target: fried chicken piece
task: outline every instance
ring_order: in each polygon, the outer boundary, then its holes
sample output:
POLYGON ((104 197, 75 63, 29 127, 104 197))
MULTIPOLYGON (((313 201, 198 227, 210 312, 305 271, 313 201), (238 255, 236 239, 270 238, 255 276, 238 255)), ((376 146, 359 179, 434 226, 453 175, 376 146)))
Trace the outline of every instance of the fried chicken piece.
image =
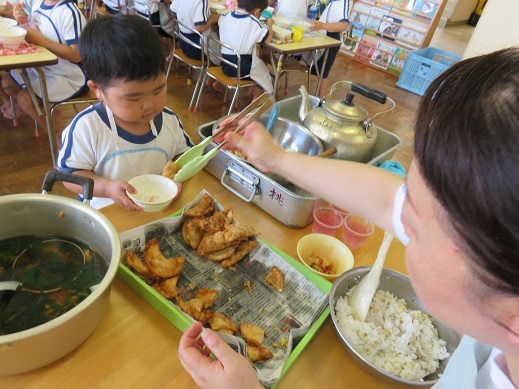
POLYGON ((178 276, 174 276, 176 277, 169 278, 160 282, 157 282, 153 284, 153 288, 166 298, 170 300, 175 298, 177 295, 177 288, 176 288, 178 280, 178 276))
POLYGON ((265 282, 273 286, 278 292, 282 292, 284 289, 284 276, 282 272, 278 267, 274 266, 273 265, 270 272, 267 276, 265 280, 265 282))
POLYGON ((194 294, 195 299, 199 299, 203 301, 203 308, 206 309, 210 307, 212 305, 218 294, 218 291, 216 290, 204 288, 199 290, 194 294))
POLYGON ((250 296, 252 295, 252 287, 250 281, 246 280, 248 281, 244 281, 244 286, 250 296))
POLYGON ((236 325, 231 319, 224 315, 220 313, 214 313, 214 315, 209 321, 210 328, 216 331, 232 335, 238 331, 238 327, 236 325))
POLYGON ((259 232, 252 227, 240 224, 231 224, 223 230, 226 242, 234 242, 240 240, 245 240, 255 236, 259 235, 259 232))
POLYGON ((206 253, 223 249, 228 246, 250 238, 259 234, 256 230, 251 227, 237 224, 231 224, 222 231, 219 231, 213 234, 206 234, 200 243, 197 249, 197 255, 201 256, 205 256, 206 253))
POLYGON ((240 325, 240 331, 243 337, 248 344, 255 346, 260 346, 264 339, 265 332, 262 328, 255 326, 251 324, 241 322, 240 325))
POLYGON ((253 363, 266 360, 272 358, 273 356, 272 352, 268 349, 262 346, 257 347, 249 345, 246 346, 246 351, 248 359, 253 363))
POLYGON ((252 249, 258 245, 258 241, 254 240, 248 240, 240 243, 234 252, 229 258, 225 259, 221 262, 223 268, 228 268, 234 265, 238 262, 242 260, 252 249))
POLYGON ((178 171, 182 168, 173 161, 169 161, 163 168, 162 171, 162 175, 168 178, 173 179, 178 171))
POLYGON ((134 269, 137 274, 152 280, 156 280, 157 278, 150 270, 145 262, 141 261, 139 257, 135 253, 133 250, 130 249, 125 251, 125 261, 127 265, 134 269))
POLYGON ((212 311, 208 309, 203 309, 204 303, 203 299, 195 298, 190 300, 186 302, 181 299, 178 295, 176 298, 177 303, 183 312, 184 312, 190 316, 194 319, 200 322, 205 325, 214 315, 212 311))
POLYGON ((197 218, 194 222, 198 227, 210 233, 215 233, 215 232, 224 230, 227 226, 231 224, 233 220, 233 213, 232 209, 228 209, 220 212, 215 212, 212 216, 205 218, 197 218))
POLYGON ((205 258, 212 261, 216 261, 218 262, 226 259, 227 258, 231 257, 232 255, 236 250, 239 245, 240 244, 236 243, 221 250, 219 250, 211 252, 205 254, 205 258))
POLYGON ((184 211, 184 215, 195 217, 201 217, 211 215, 214 210, 215 204, 213 198, 208 194, 206 192, 198 204, 189 209, 184 211))
POLYGON ((197 226, 197 221, 199 218, 192 217, 185 221, 182 227, 182 235, 185 242, 193 249, 197 249, 197 248, 206 232, 204 230, 197 226))
POLYGON ((184 265, 185 261, 183 257, 167 258, 161 253, 157 238, 151 238, 146 244, 144 251, 144 259, 150 271, 156 276, 162 278, 170 278, 179 275, 184 265))

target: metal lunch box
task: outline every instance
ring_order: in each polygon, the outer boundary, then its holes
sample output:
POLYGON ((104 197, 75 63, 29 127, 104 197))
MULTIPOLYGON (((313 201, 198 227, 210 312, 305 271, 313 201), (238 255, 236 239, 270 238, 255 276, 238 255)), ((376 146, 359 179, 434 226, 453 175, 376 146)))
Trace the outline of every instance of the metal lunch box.
MULTIPOLYGON (((218 178, 226 188, 246 202, 251 202, 290 228, 302 228, 311 223, 314 205, 319 198, 308 192, 290 183, 276 181, 276 177, 272 177, 261 172, 239 157, 227 151, 221 150, 213 157, 205 168, 209 173, 218 178)), ((367 163, 377 166, 390 158, 401 143, 400 139, 395 135, 379 127, 379 134, 375 147, 374 158, 367 163)), ((301 102, 301 96, 295 96, 278 102, 280 106, 280 117, 298 123, 298 113, 301 102)), ((197 128, 201 141, 212 134, 213 126, 216 120, 202 125, 197 128)), ((316 106, 320 100, 316 97, 310 96, 311 105, 316 106)), ((206 153, 218 146, 213 142, 204 149, 206 153)))

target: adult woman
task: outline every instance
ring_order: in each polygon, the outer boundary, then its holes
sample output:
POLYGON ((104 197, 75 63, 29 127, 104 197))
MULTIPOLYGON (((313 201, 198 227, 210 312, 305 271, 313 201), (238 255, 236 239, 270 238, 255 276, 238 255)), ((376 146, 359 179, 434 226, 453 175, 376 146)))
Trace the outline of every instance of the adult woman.
MULTIPOLYGON (((249 160, 262 170, 272 171, 340 206, 369 218, 407 243, 406 264, 411 281, 422 302, 435 317, 459 331, 482 342, 478 343, 466 336, 437 387, 513 388, 519 384, 519 262, 516 255, 519 244, 519 174, 514 172, 519 160, 519 48, 513 48, 466 60, 454 65, 433 82, 422 100, 415 127, 415 159, 409 171, 406 190, 397 177, 376 168, 344 161, 324 160, 283 152, 275 146, 258 126, 249 126, 242 135, 228 134, 231 146, 247 154, 249 160), (464 369, 453 372, 449 367, 460 360, 472 360, 473 374, 464 369), (493 350, 481 343, 493 345, 493 350)), ((238 387, 245 382, 259 383, 248 373, 235 374, 234 370, 245 365, 212 332, 204 330, 201 338, 195 341, 201 326, 193 326, 184 335, 178 348, 182 364, 202 387, 238 387), (220 360, 211 362, 207 357, 209 348, 220 360)))

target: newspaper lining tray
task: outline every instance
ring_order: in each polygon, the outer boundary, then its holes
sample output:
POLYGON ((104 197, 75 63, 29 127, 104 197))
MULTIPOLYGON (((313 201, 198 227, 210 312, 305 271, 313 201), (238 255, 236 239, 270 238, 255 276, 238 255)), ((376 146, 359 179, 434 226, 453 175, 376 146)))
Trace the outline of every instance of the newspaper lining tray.
MULTIPOLYGON (((234 270, 223 269, 219 263, 200 258, 183 240, 180 227, 186 218, 180 210, 170 217, 138 227, 120 234, 123 253, 129 248, 142 252, 146 242, 152 237, 157 237, 165 257, 183 256, 186 260, 178 285, 178 290, 183 299, 190 299, 197 290, 203 288, 210 288, 218 290, 219 294, 212 307, 212 311, 226 314, 237 324, 243 321, 264 328, 267 334, 263 345, 274 353, 274 358, 264 363, 254 365, 260 380, 264 385, 274 385, 300 354, 329 314, 327 303, 327 295, 331 288, 331 283, 308 271, 302 264, 285 254, 275 247, 260 239, 257 247, 244 259, 236 265, 234 270), (285 275, 285 289, 281 294, 263 282, 272 265, 279 267, 285 275), (249 295, 243 286, 245 280, 251 281, 253 293, 249 295), (280 345, 281 338, 286 338, 288 344, 286 348, 273 346, 274 342, 280 345)), ((172 301, 168 300, 156 291, 122 262, 117 275, 168 320, 183 332, 194 320, 182 312, 172 301)), ((239 352, 245 355, 245 343, 241 337, 222 335, 223 339, 239 352)), ((185 209, 198 202, 206 191, 202 191, 185 209)), ((223 209, 216 200, 217 210, 223 209)))

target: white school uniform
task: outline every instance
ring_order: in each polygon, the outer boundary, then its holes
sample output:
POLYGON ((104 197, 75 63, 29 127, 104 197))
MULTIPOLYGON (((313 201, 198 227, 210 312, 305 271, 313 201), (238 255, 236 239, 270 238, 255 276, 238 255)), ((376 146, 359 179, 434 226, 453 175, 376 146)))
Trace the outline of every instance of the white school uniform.
MULTIPOLYGON (((73 0, 65 0, 53 6, 45 6, 42 1, 34 2, 31 10, 33 19, 38 23, 38 27, 41 33, 51 40, 64 44, 76 44, 81 33, 86 23, 85 19, 73 0)), ((82 87, 86 85, 87 78, 80 65, 58 57, 58 64, 42 67, 45 76, 49 100, 54 103, 68 99, 78 92, 82 87)), ((37 96, 42 97, 38 74, 34 68, 28 68, 27 71, 32 85, 37 96)), ((20 73, 14 69, 10 74, 14 81, 20 85, 24 83, 20 73)))
POLYGON ((300 20, 305 21, 307 18, 307 12, 309 4, 308 0, 278 0, 278 4, 277 8, 276 15, 296 20, 300 20))
POLYGON ((148 16, 157 12, 159 12, 159 7, 160 1, 158 0, 133 0, 133 4, 135 8, 140 14, 148 16))
POLYGON ((106 7, 107 6, 114 10, 119 10, 119 6, 121 6, 124 4, 124 0, 116 1, 118 0, 102 0, 106 7))
MULTIPOLYGON (((257 53, 256 44, 265 41, 269 34, 268 26, 263 26, 257 18, 242 10, 237 10, 221 16, 218 22, 221 41, 226 44, 237 50, 240 55, 252 55, 252 65, 250 70, 250 74, 240 74, 240 78, 250 77, 254 81, 268 93, 273 93, 273 83, 268 69, 257 53)), ((233 52, 223 47, 221 54, 234 55, 233 52)))
MULTIPOLYGON (((210 15, 209 0, 174 0, 170 7, 171 11, 177 15, 177 20, 192 29, 196 29, 196 26, 206 24, 210 15)), ((179 25, 180 32, 188 34, 190 33, 183 26, 179 25)), ((202 34, 205 36, 210 33, 208 29, 202 34)))
MULTIPOLYGON (((133 177, 144 174, 162 174, 162 168, 176 156, 187 150, 194 144, 185 132, 178 117, 170 110, 166 108, 150 122, 150 131, 146 134, 141 136, 133 135, 116 125, 112 112, 100 102, 84 110, 75 117, 72 122, 64 131, 62 135, 62 145, 58 155, 57 170, 70 173, 80 169, 94 172, 98 176, 113 180, 129 181, 133 177)), ((97 199, 92 203, 95 208, 102 201, 97 199)))

